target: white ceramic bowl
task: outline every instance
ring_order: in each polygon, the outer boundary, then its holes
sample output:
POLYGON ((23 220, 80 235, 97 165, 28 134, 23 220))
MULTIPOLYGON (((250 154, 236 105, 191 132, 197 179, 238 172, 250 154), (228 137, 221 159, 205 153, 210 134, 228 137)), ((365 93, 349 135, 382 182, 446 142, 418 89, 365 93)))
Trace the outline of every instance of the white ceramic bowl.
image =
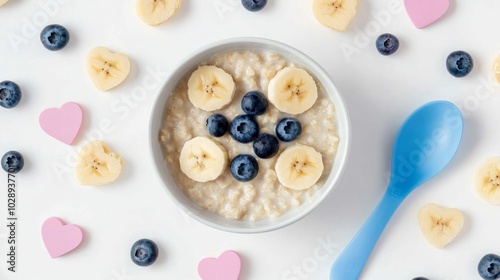
POLYGON ((325 199, 337 183, 343 170, 347 159, 350 142, 350 124, 345 104, 338 90, 326 72, 314 61, 299 51, 282 43, 266 39, 256 38, 233 38, 212 43, 202 48, 183 60, 164 82, 154 102, 150 116, 149 139, 152 154, 157 173, 163 183, 163 187, 174 202, 186 213, 195 219, 214 228, 226 231, 240 233, 254 233, 270 231, 292 224, 307 215, 325 199), (246 49, 263 50, 278 53, 288 60, 308 70, 317 80, 321 84, 335 106, 337 117, 337 127, 340 140, 337 154, 329 176, 322 187, 316 191, 311 200, 288 212, 277 218, 261 220, 254 222, 234 220, 228 219, 217 214, 203 209, 190 200, 178 187, 170 175, 164 160, 163 153, 159 139, 159 133, 162 126, 165 104, 180 79, 191 72, 202 62, 221 52, 246 49))

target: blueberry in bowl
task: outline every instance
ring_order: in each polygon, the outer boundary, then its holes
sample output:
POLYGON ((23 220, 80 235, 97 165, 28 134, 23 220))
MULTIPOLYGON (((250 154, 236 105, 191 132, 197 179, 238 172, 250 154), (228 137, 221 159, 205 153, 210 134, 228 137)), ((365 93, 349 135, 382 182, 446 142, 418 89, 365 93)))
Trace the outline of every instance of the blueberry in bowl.
POLYGON ((249 143, 258 137, 259 129, 259 125, 257 121, 254 116, 248 115, 239 115, 233 119, 231 123, 229 132, 232 138, 241 143, 249 143))
POLYGON ((275 132, 279 140, 283 141, 284 142, 290 142, 295 140, 299 137, 302 132, 302 128, 301 124, 297 119, 293 118, 282 118, 277 124, 275 128, 275 132))
POLYGON ((220 137, 224 135, 227 132, 229 127, 229 123, 227 119, 224 115, 220 114, 212 114, 207 120, 206 124, 209 134, 215 137, 220 137))
POLYGON ((267 134, 262 134, 257 137, 254 141, 253 144, 253 148, 254 152, 259 158, 268 159, 273 157, 278 153, 279 149, 279 142, 276 136, 269 134, 265 133, 267 134))
POLYGON ((233 177, 237 180, 243 182, 247 182, 253 180, 257 175, 259 170, 259 166, 256 160, 253 156, 246 154, 240 154, 231 160, 230 166, 230 170, 233 177))
POLYGON ((265 96, 261 92, 257 91, 250 91, 243 96, 241 103, 242 110, 247 114, 250 115, 260 115, 264 114, 267 110, 269 106, 269 104, 265 96))

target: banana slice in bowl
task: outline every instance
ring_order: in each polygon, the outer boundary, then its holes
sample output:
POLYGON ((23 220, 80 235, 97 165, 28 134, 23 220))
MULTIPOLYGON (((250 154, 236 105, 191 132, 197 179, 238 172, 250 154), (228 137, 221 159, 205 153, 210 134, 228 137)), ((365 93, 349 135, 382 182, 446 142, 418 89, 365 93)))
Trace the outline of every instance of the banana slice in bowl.
POLYGON ((270 101, 276 108, 282 112, 294 115, 303 113, 313 106, 318 96, 317 90, 317 86, 312 76, 308 72, 303 69, 292 67, 285 67, 276 74, 270 81, 268 87, 268 97, 270 101))
POLYGON ((228 156, 224 147, 216 141, 206 137, 199 136, 187 141, 186 142, 181 151, 179 158, 180 167, 182 172, 191 179, 197 182, 205 182, 217 179, 225 170, 228 164, 228 156))
POLYGON ((219 67, 207 65, 205 66, 201 66, 192 73, 188 81, 188 98, 195 107, 208 111, 212 111, 220 109, 231 102, 236 88, 232 76, 219 67))
POLYGON ((323 173, 324 166, 323 165, 322 155, 313 148, 305 145, 296 144, 296 145, 286 148, 279 156, 275 165, 275 169, 279 182, 284 186, 296 190, 300 190, 309 188, 317 182, 323 173))

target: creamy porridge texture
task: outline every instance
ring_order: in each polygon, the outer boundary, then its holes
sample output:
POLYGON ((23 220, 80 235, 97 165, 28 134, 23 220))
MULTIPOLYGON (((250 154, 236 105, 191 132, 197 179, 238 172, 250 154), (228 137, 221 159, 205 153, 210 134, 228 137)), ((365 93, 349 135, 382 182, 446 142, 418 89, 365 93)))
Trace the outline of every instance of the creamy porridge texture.
POLYGON ((294 141, 289 143, 281 142, 278 154, 269 160, 256 157, 259 167, 259 172, 253 180, 248 182, 241 182, 234 179, 228 168, 215 180, 203 183, 190 180, 180 169, 179 156, 185 142, 197 136, 205 136, 225 146, 230 160, 240 154, 254 155, 252 143, 244 144, 237 142, 227 132, 224 136, 216 138, 209 135, 206 126, 206 119, 214 113, 223 114, 230 121, 238 115, 243 114, 240 104, 243 96, 249 91, 257 90, 267 95, 268 84, 278 71, 286 67, 302 67, 293 64, 275 53, 259 50, 244 50, 218 54, 201 65, 213 65, 221 68, 232 76, 237 88, 231 103, 219 110, 208 112, 194 107, 187 97, 187 82, 191 73, 187 74, 179 83, 167 102, 160 138, 167 167, 178 187, 192 200, 201 207, 225 217, 233 219, 254 221, 269 218, 274 218, 306 202, 324 183, 332 167, 339 141, 337 132, 335 107, 323 90, 321 84, 317 83, 318 89, 318 97, 312 108, 299 115, 291 115, 283 113, 270 104, 266 114, 255 116, 260 126, 259 134, 265 133, 274 134, 274 127, 279 120, 286 117, 294 117, 302 123, 302 134, 294 141), (294 190, 281 185, 274 169, 277 158, 284 149, 295 144, 302 144, 312 147, 321 154, 324 166, 323 172, 319 180, 310 188, 303 190, 294 190))

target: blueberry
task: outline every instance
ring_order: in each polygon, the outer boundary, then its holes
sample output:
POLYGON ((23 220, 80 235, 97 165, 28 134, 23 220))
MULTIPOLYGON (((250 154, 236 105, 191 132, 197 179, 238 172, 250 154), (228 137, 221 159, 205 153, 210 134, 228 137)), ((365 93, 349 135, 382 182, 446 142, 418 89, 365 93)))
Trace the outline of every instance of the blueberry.
POLYGON ((302 127, 300 123, 297 119, 291 118, 284 118, 279 121, 275 128, 276 136, 277 134, 278 139, 285 142, 289 142, 294 140, 298 138, 302 131, 302 127))
POLYGON ((258 136, 259 130, 259 126, 254 116, 246 115, 240 115, 235 117, 231 123, 229 132, 232 138, 241 143, 248 143, 254 140, 258 136))
POLYGON ((478 272, 480 276, 484 279, 490 280, 491 279, 499 279, 500 277, 500 258, 498 255, 492 254, 486 254, 480 261, 478 265, 478 272))
POLYGON ((279 144, 278 140, 274 135, 268 134, 263 134, 259 136, 258 136, 253 143, 253 149, 255 153, 258 157, 266 159, 271 158, 276 155, 279 149, 279 144))
POLYGON ((376 41, 376 46, 379 53, 383 55, 390 55, 394 53, 398 50, 399 46, 399 42, 398 38, 391 34, 387 33, 386 33, 379 36, 376 41))
POLYGON ((411 279, 413 280, 430 280, 428 278, 422 277, 417 277, 415 278, 411 279))
POLYGON ((239 181, 244 182, 250 181, 255 178, 258 172, 259 168, 258 164, 256 160, 253 156, 246 154, 241 154, 232 159, 230 166, 230 170, 232 175, 235 179, 239 181))
POLYGON ((12 108, 16 106, 20 101, 22 96, 21 90, 17 84, 11 81, 4 81, 0 83, 0 106, 4 107, 5 108, 12 108))
POLYGON ((251 115, 261 115, 265 113, 267 111, 268 107, 268 102, 265 96, 261 93, 257 91, 251 91, 247 93, 246 93, 242 99, 241 104, 242 109, 246 114, 251 115))
POLYGON ((19 152, 15 151, 10 151, 6 153, 5 153, 1 159, 1 163, 2 167, 6 172, 11 173, 17 173, 22 169, 24 165, 24 161, 23 157, 19 152))
POLYGON ((227 132, 229 125, 228 121, 226 117, 220 114, 213 114, 207 119, 206 124, 209 134, 215 137, 220 137, 224 135, 227 132))
POLYGON ((452 52, 447 58, 446 63, 448 72, 453 76, 458 78, 463 77, 469 74, 473 68, 473 60, 471 56, 467 52, 461 51, 452 52))
POLYGON ((249 11, 254 12, 259 11, 265 7, 267 3, 267 0, 241 0, 243 6, 249 11))
POLYGON ((40 35, 40 39, 44 47, 51 51, 55 51, 59 50, 63 48, 68 44, 70 37, 68 30, 64 27, 60 25, 56 24, 52 24, 47 26, 42 30, 40 35))
POLYGON ((130 253, 132 261, 136 264, 140 266, 148 266, 154 263, 158 256, 158 248, 155 242, 151 240, 147 239, 140 239, 134 243, 131 249, 131 253, 130 253))

